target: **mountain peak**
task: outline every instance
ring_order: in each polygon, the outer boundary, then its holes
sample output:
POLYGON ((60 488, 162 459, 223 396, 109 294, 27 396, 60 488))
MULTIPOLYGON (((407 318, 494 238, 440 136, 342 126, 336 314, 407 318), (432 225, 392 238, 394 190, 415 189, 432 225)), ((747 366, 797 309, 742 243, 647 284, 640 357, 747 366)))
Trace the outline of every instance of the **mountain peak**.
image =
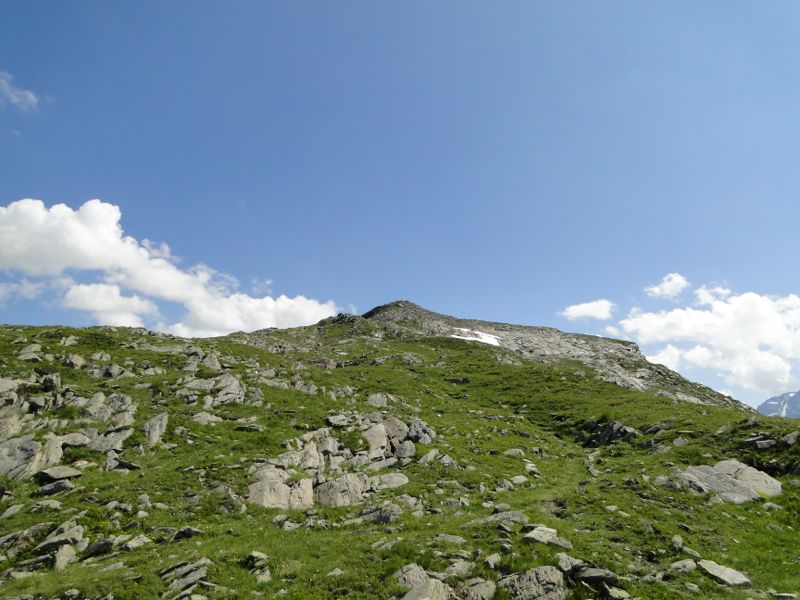
POLYGON ((800 418, 800 391, 789 392, 772 397, 766 400, 757 408, 758 412, 767 416, 777 416, 791 418, 800 418))
POLYGON ((396 300, 373 308, 362 315, 365 318, 369 320, 399 320, 406 319, 411 316, 421 316, 434 315, 441 316, 418 305, 413 302, 406 300, 396 300))

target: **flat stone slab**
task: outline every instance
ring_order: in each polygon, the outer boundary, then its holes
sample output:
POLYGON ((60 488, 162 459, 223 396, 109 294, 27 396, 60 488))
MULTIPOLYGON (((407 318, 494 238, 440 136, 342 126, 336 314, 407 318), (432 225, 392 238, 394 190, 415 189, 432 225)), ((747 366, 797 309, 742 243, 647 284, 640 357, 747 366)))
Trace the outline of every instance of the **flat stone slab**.
POLYGON ((710 560, 702 560, 697 563, 700 568, 715 580, 720 583, 731 586, 742 587, 749 587, 751 584, 750 580, 743 574, 733 569, 718 564, 710 560))
POLYGON ((725 474, 738 481, 758 494, 773 497, 782 493, 782 484, 777 480, 766 473, 735 460, 726 460, 718 463, 714 466, 714 470, 725 474))
POLYGON ((559 546, 568 549, 572 549, 572 544, 568 541, 558 536, 555 529, 540 526, 523 536, 523 541, 529 543, 539 543, 559 546))
POLYGON ((82 475, 81 471, 71 467, 61 465, 63 466, 56 466, 37 472, 34 477, 38 482, 43 484, 50 483, 57 481, 79 477, 82 475))
POLYGON ((502 512, 499 512, 487 517, 470 521, 467 526, 481 526, 493 524, 500 522, 507 524, 510 523, 523 525, 528 523, 529 517, 521 511, 506 511, 502 512))

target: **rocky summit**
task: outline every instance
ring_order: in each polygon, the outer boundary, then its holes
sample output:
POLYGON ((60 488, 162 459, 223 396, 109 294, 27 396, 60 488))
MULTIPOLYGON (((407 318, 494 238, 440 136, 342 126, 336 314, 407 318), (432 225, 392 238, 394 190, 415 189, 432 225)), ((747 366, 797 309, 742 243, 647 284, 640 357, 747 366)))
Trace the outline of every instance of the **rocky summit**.
POLYGON ((759 415, 741 403, 647 361, 633 343, 538 328, 455 318, 433 313, 408 302, 394 302, 360 316, 340 315, 311 326, 190 340, 132 328, 0 327, 0 597, 10 599, 143 599, 334 598, 507 600, 741 598, 796 598, 800 592, 800 421, 759 415))

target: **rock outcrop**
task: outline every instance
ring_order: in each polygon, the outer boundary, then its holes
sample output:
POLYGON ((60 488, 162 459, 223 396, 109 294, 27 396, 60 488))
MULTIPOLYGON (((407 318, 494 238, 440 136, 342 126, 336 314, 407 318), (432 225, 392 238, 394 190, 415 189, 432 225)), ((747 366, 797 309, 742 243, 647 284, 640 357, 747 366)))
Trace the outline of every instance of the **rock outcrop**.
POLYGON ((566 600, 567 592, 563 576, 559 570, 551 566, 542 566, 501 579, 499 585, 510 595, 513 600, 566 600))
POLYGON ((735 460, 724 460, 712 466, 705 465, 692 467, 677 472, 677 478, 691 490, 700 493, 714 492, 723 501, 739 504, 756 500, 761 496, 773 497, 779 495, 783 489, 781 483, 765 473, 735 460))
POLYGON ((0 476, 16 479, 26 479, 43 470, 60 462, 63 453, 61 442, 58 438, 53 437, 42 442, 35 440, 32 435, 11 439, 0 443, 0 476))

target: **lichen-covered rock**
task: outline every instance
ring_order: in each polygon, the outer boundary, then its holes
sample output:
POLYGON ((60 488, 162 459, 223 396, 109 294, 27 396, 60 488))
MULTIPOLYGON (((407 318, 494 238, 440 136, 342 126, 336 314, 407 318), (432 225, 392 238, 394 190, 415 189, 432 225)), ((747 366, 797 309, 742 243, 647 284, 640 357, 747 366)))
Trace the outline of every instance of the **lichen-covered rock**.
POLYGON ((80 369, 86 364, 86 360, 82 356, 75 354, 71 354, 62 361, 64 365, 74 369, 80 369))
POLYGON ((245 399, 245 388, 237 376, 226 373, 217 377, 214 383, 213 389, 216 393, 213 402, 213 406, 232 403, 242 404, 245 399))
POLYGON ((273 468, 266 468, 259 473, 260 480, 248 486, 248 502, 268 508, 293 509, 306 509, 313 507, 314 493, 311 479, 306 478, 298 480, 290 484, 285 483, 289 476, 285 471, 273 468))
POLYGON ((118 452, 123 450, 124 441, 134 433, 132 429, 127 428, 116 430, 108 431, 103 434, 97 435, 90 443, 88 447, 93 450, 101 452, 118 451, 118 452))
POLYGON ((193 421, 202 425, 212 425, 221 422, 223 419, 215 415, 211 414, 207 412, 200 412, 193 415, 192 418, 193 421))
POLYGON ((429 578, 423 582, 418 584, 404 596, 402 600, 449 600, 451 591, 449 586, 438 580, 429 578))
POLYGON ((74 432, 59 436, 62 447, 78 447, 87 446, 91 441, 85 434, 78 432, 74 432))
POLYGON ((391 395, 383 393, 374 393, 367 396, 366 403, 370 406, 377 408, 385 408, 389 405, 387 404, 394 399, 391 395))
POLYGON ((415 563, 407 564, 393 574, 400 585, 408 587, 414 587, 425 582, 429 577, 425 570, 422 567, 415 563))
POLYGON ((473 520, 468 523, 469 526, 481 526, 499 523, 510 524, 528 524, 529 518, 523 511, 501 511, 484 518, 473 520))
POLYGON ((68 544, 73 545, 79 543, 83 538, 84 528, 80 525, 75 524, 73 521, 69 521, 63 524, 52 533, 43 541, 39 545, 34 548, 33 553, 37 555, 45 554, 57 549, 62 546, 68 544))
POLYGON ((465 600, 492 600, 496 592, 496 585, 494 581, 477 578, 473 578, 465 582, 459 590, 459 597, 465 600))
POLYGON ((517 574, 512 575, 502 579, 499 583, 500 587, 507 591, 514 600, 566 600, 566 590, 562 573, 553 566, 542 566, 517 574))
POLYGON ((55 523, 43 521, 22 530, 12 532, 0 537, 0 550, 9 558, 13 558, 24 551, 32 545, 37 543, 51 533, 56 527, 55 523))
POLYGON ((168 413, 164 412, 152 418, 143 426, 143 430, 147 439, 147 444, 149 447, 153 447, 160 443, 162 438, 166 431, 168 422, 168 413))
POLYGON ((68 466, 58 466, 50 467, 36 473, 34 477, 40 483, 46 484, 61 480, 79 477, 82 475, 81 471, 68 466))
POLYGON ((408 434, 409 428, 405 423, 396 417, 392 416, 388 416, 382 423, 386 434, 389 439, 401 442, 405 440, 408 434))
POLYGON ((15 392, 19 386, 19 382, 8 378, 0 378, 0 395, 15 392))
POLYGON ((363 494, 365 490, 363 477, 352 473, 348 473, 334 480, 323 483, 318 486, 314 489, 314 498, 320 505, 332 507, 341 506, 346 506, 358 503, 363 500, 363 494))
POLYGON ((572 549, 572 544, 568 541, 558 536, 557 530, 543 526, 537 526, 531 531, 523 536, 523 541, 529 543, 539 543, 559 546, 568 549, 572 549))
POLYGON ((387 524, 393 522, 402 515, 403 509, 399 506, 393 503, 387 501, 380 505, 365 507, 359 514, 359 518, 365 522, 380 524, 387 524))
POLYGON ((0 476, 16 479, 27 479, 42 470, 59 463, 63 454, 60 440, 56 438, 50 438, 43 442, 36 441, 31 434, 0 443, 0 476))
POLYGON ((589 426, 589 437, 585 445, 591 447, 596 447, 605 446, 621 440, 629 441, 639 436, 639 432, 635 429, 625 425, 618 421, 609 421, 609 422, 593 424, 589 426))
POLYGON ((723 501, 739 504, 756 500, 762 495, 773 497, 780 494, 782 490, 781 483, 765 473, 734 460, 724 460, 712 466, 704 465, 690 467, 682 471, 677 471, 677 478, 691 490, 700 493, 714 492, 723 501))
POLYGON ((415 418, 410 424, 407 435, 408 439, 416 443, 426 444, 430 444, 437 434, 425 422, 415 418))
POLYGON ((375 479, 375 489, 381 490, 386 489, 393 489, 404 486, 409 483, 409 478, 402 473, 395 472, 393 473, 388 473, 372 479, 375 479))
POLYGON ((164 582, 168 585, 169 589, 175 591, 182 591, 191 588, 206 577, 208 570, 208 566, 213 563, 205 557, 193 563, 183 562, 179 563, 161 571, 159 574, 164 582))
POLYGON ((731 568, 720 565, 713 561, 709 560, 701 560, 696 564, 711 577, 720 583, 731 586, 742 587, 750 587, 750 581, 745 575, 731 568))
POLYGON ((367 442, 369 449, 368 454, 371 459, 379 459, 384 457, 389 446, 389 439, 383 423, 372 425, 363 431, 362 435, 367 442))

